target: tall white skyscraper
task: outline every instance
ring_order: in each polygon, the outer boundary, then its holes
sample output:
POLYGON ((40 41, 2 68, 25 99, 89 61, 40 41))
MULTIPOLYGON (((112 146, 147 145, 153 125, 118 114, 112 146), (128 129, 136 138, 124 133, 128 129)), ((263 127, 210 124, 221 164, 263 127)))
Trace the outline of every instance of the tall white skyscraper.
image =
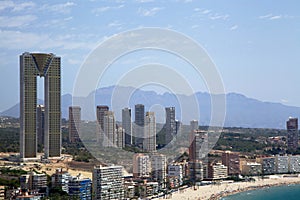
POLYGON ((146 115, 145 119, 144 132, 143 146, 143 150, 147 152, 156 152, 156 126, 155 113, 153 112, 147 112, 146 115))
POLYGON ((37 154, 37 79, 38 76, 44 78, 44 99, 45 103, 44 130, 45 135, 44 137, 45 157, 60 157, 61 153, 61 58, 49 53, 31 53, 25 52, 20 57, 20 157, 23 161, 28 158, 36 158, 37 154))
POLYGON ((114 147, 115 145, 115 136, 116 126, 114 112, 110 111, 106 111, 104 115, 103 122, 103 146, 106 147, 114 147))

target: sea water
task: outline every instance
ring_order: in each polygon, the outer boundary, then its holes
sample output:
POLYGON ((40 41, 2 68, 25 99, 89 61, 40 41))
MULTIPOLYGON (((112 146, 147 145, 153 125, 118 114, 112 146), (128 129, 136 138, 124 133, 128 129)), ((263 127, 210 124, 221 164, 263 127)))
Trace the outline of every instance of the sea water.
POLYGON ((272 200, 300 200, 300 185, 287 185, 283 186, 279 186, 266 188, 255 190, 248 191, 236 194, 226 197, 222 198, 222 200, 272 200))

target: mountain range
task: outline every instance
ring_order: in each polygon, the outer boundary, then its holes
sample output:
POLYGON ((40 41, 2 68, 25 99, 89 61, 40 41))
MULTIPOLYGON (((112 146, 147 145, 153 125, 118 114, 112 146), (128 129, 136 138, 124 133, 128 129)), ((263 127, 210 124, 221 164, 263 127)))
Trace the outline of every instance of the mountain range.
MULTIPOLYGON (((134 120, 134 105, 139 104, 144 104, 146 111, 150 110, 155 112, 156 116, 156 121, 163 123, 165 120, 165 107, 175 106, 176 110, 176 118, 185 124, 189 124, 191 120, 195 119, 199 120, 199 125, 208 125, 211 117, 211 94, 204 92, 197 92, 192 95, 188 95, 167 93, 159 94, 153 91, 146 91, 132 87, 117 86, 113 86, 98 89, 92 92, 86 97, 74 97, 70 94, 66 94, 61 96, 62 110, 62 118, 68 118, 68 107, 72 105, 80 105, 82 111, 81 115, 83 120, 96 120, 96 105, 108 105, 115 113, 117 121, 121 121, 121 108, 128 107, 132 108, 132 114, 134 120)), ((300 107, 288 106, 278 103, 264 102, 251 98, 249 98, 241 94, 233 93, 228 93, 226 96, 226 110, 225 127, 232 127, 257 128, 276 128, 285 129, 285 124, 289 117, 300 117, 300 107)), ((0 113, 1 116, 19 117, 19 103, 14 106, 0 113)), ((38 100, 39 105, 43 103, 43 100, 38 100)))

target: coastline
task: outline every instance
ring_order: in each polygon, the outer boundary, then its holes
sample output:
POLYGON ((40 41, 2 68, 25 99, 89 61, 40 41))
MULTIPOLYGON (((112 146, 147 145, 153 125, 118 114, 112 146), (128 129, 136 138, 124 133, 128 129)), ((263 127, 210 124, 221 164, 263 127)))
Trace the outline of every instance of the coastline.
POLYGON ((181 199, 190 200, 218 200, 223 198, 227 196, 233 195, 239 193, 271 187, 293 184, 300 184, 300 176, 280 175, 275 175, 270 177, 266 179, 261 179, 261 177, 255 177, 256 182, 243 182, 225 183, 217 185, 195 186, 197 187, 188 188, 184 190, 175 192, 168 196, 168 199, 181 200, 181 199))

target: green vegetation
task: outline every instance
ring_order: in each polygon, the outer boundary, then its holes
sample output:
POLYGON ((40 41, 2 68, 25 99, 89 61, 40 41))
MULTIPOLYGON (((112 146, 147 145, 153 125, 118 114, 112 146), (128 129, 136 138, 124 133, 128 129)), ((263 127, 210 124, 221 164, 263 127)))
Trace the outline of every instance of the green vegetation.
POLYGON ((0 152, 18 152, 19 150, 19 128, 0 128, 0 152))
POLYGON ((20 186, 19 176, 26 174, 27 174, 27 172, 23 170, 20 170, 7 168, 2 167, 4 168, 0 168, 1 175, 0 176, 0 185, 8 186, 10 188, 15 188, 20 186))

